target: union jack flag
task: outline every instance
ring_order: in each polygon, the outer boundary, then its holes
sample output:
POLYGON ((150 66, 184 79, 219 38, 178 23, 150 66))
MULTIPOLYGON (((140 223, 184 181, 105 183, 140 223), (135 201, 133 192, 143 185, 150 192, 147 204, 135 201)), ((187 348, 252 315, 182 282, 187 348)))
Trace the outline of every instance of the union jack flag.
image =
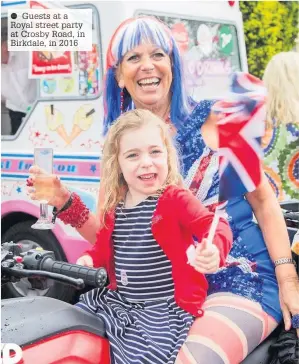
POLYGON ((212 110, 218 115, 219 149, 220 160, 219 173, 220 178, 219 189, 219 201, 224 201, 251 191, 255 190, 260 183, 262 178, 262 170, 260 164, 263 154, 261 146, 261 138, 264 134, 265 128, 266 108, 265 110, 266 90, 262 82, 257 78, 249 74, 239 72, 234 74, 232 80, 230 96, 225 100, 216 102, 213 106, 212 110))

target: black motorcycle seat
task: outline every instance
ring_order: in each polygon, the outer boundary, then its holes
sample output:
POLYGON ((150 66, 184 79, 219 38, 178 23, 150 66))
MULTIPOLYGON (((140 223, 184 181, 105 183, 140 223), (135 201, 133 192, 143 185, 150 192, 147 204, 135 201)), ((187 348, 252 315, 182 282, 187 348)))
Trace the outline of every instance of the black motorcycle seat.
POLYGON ((271 345, 275 343, 276 343, 277 339, 282 327, 280 324, 266 339, 247 356, 240 364, 266 364, 270 363, 271 358, 269 350, 271 345))
POLYGON ((30 344, 62 332, 68 332, 78 330, 94 334, 98 336, 105 337, 105 329, 103 321, 92 314, 62 301, 56 299, 45 297, 27 298, 21 298, 5 299, 1 301, 1 335, 3 343, 14 343, 23 346, 30 344))

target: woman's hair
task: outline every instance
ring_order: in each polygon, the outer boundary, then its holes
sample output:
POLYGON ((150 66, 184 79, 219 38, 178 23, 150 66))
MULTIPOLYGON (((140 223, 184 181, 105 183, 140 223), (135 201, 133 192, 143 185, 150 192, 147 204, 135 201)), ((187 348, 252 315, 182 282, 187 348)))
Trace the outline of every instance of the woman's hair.
POLYGON ((276 55, 271 59, 266 68, 264 73, 263 80, 268 91, 267 104, 267 122, 269 126, 274 124, 275 126, 281 123, 283 124, 292 123, 299 123, 299 53, 293 52, 283 52, 276 55))
MULTIPOLYGON (((118 67, 121 63, 125 54, 141 44, 149 42, 161 48, 171 58, 173 79, 170 91, 172 93, 170 113, 170 117, 173 124, 178 128, 188 114, 188 99, 184 89, 183 82, 182 67, 178 48, 174 38, 168 26, 156 18, 151 16, 142 16, 134 18, 130 18, 119 25, 110 41, 108 48, 106 62, 107 66, 104 84, 104 135, 112 123, 120 114, 120 89, 116 77, 116 72, 118 67)), ((129 93, 124 88, 124 110, 134 109, 133 101, 129 93)))
POLYGON ((174 144, 173 139, 170 133, 169 126, 161 119, 150 111, 141 109, 136 109, 122 114, 109 129, 104 144, 103 149, 101 169, 101 187, 105 193, 104 201, 100 207, 101 224, 104 224, 106 214, 115 208, 119 201, 123 199, 128 188, 120 169, 118 160, 120 147, 120 140, 123 135, 129 131, 133 133, 136 130, 146 125, 152 125, 160 128, 162 140, 167 150, 168 172, 164 187, 171 184, 176 185, 182 185, 182 178, 179 172, 179 165, 178 154, 174 144))

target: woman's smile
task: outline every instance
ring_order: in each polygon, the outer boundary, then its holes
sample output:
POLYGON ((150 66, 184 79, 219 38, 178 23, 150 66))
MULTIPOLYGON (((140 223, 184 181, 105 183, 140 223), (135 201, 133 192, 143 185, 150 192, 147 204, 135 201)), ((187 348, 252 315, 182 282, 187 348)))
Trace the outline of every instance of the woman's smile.
POLYGON ((145 78, 138 81, 137 82, 137 83, 141 88, 143 91, 148 92, 153 91, 155 92, 160 84, 161 80, 161 79, 157 77, 154 77, 150 78, 145 78))
POLYGON ((172 82, 172 73, 170 57, 161 49, 154 45, 148 43, 144 43, 127 52, 124 57, 119 68, 118 77, 118 81, 121 81, 128 92, 131 96, 134 103, 137 108, 144 108, 151 109, 155 105, 155 110, 159 110, 159 108, 165 110, 165 105, 169 105, 171 95, 170 94, 170 89, 172 82))

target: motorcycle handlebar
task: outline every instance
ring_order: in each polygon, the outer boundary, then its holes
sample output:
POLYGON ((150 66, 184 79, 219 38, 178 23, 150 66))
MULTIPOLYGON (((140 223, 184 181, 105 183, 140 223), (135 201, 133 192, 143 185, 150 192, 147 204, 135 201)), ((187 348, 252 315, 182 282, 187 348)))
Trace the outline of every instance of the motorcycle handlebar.
POLYGON ((52 279, 56 281, 58 281, 62 283, 67 283, 67 284, 72 286, 77 289, 82 289, 85 287, 85 283, 83 279, 79 278, 80 279, 77 279, 70 277, 63 276, 59 274, 51 272, 42 271, 36 270, 23 270, 25 269, 20 270, 16 268, 10 268, 2 267, 2 272, 10 275, 15 277, 22 278, 26 277, 27 278, 42 278, 40 277, 52 279))
POLYGON ((19 266, 16 262, 14 254, 9 249, 15 245, 11 242, 6 244, 7 246, 2 246, 1 250, 2 256, 1 261, 1 265, 7 276, 14 276, 20 278, 22 277, 49 278, 68 284, 80 289, 87 285, 94 287, 102 288, 105 284, 107 280, 107 271, 103 268, 91 268, 84 266, 58 261, 55 261, 54 253, 49 251, 34 249, 28 251, 20 254, 22 257, 19 266))
POLYGON ((45 271, 63 275, 65 276, 83 280, 85 284, 91 286, 100 288, 104 286, 107 280, 107 271, 103 268, 99 268, 97 269, 84 266, 57 261, 52 260, 49 256, 45 259, 41 261, 40 269, 45 271))

